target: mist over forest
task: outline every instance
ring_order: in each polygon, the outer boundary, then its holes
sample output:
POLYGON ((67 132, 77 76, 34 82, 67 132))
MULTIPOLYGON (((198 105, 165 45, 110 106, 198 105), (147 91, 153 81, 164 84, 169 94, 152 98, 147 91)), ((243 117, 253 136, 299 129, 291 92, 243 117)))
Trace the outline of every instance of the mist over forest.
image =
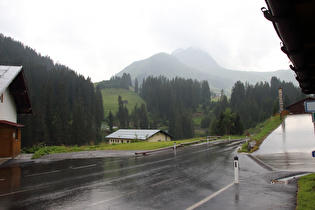
MULTIPOLYGON (((22 146, 26 147, 36 144, 43 143, 47 145, 77 145, 92 144, 102 142, 105 136, 116 128, 122 128, 143 129, 148 128, 161 129, 170 133, 177 139, 191 138, 197 135, 196 131, 201 129, 205 131, 204 135, 216 135, 243 134, 244 130, 252 127, 278 112, 278 89, 280 85, 283 89, 284 107, 306 97, 290 80, 286 81, 275 76, 271 77, 269 81, 265 79, 252 83, 241 80, 231 82, 229 77, 225 78, 225 74, 232 74, 233 70, 225 70, 215 64, 214 60, 209 63, 209 57, 203 54, 204 59, 190 57, 182 51, 175 52, 171 55, 165 54, 158 54, 144 61, 136 62, 127 67, 109 80, 93 84, 90 78, 86 78, 64 65, 56 63, 48 56, 42 56, 33 49, 11 38, 0 34, 0 65, 23 66, 34 112, 34 115, 18 115, 18 122, 27 126, 22 131, 22 146), (109 89, 125 89, 141 97, 146 102, 137 104, 131 109, 125 106, 123 97, 117 95, 116 103, 118 108, 116 114, 110 110, 104 110, 103 98, 107 96, 102 94, 102 90, 109 89), (143 74, 148 68, 156 73, 147 75, 143 74), (196 68, 198 59, 204 64, 196 68), (222 71, 220 76, 212 75, 217 71, 222 71), (205 70, 209 68, 213 70, 210 74, 205 70), (228 86, 231 94, 226 94, 228 86), (158 71, 162 66, 165 71, 158 71), (109 114, 104 117, 104 111, 109 114), (181 75, 175 72, 182 71, 181 75), (203 69, 204 65, 209 67, 203 69)), ((261 78, 254 73, 255 78, 261 78)))

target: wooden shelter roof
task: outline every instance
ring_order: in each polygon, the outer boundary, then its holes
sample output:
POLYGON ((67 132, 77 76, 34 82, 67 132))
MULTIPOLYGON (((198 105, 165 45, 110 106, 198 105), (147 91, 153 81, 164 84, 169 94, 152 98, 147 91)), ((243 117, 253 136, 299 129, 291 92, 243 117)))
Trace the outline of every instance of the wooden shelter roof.
POLYGON ((295 72, 297 81, 298 81, 303 93, 307 94, 311 94, 315 93, 315 0, 265 0, 268 8, 262 8, 265 17, 272 22, 277 34, 282 42, 281 50, 287 55, 291 62, 290 68, 295 72))

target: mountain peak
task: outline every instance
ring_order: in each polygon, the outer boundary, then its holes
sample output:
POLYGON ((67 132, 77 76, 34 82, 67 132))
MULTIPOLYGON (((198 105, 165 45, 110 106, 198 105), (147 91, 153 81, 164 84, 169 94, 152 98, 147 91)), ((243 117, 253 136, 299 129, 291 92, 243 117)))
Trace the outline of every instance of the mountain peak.
POLYGON ((181 62, 191 67, 193 67, 204 72, 209 70, 212 69, 221 69, 221 68, 209 54, 199 49, 197 49, 190 47, 191 48, 183 49, 178 49, 173 52, 172 55, 176 56, 181 62))
POLYGON ((230 70, 220 67, 209 54, 201 50, 190 47, 186 49, 177 49, 172 54, 164 53, 165 52, 158 53, 146 59, 134 62, 125 68, 120 72, 115 75, 121 76, 125 73, 129 73, 132 79, 136 78, 140 81, 149 76, 158 76, 162 75, 169 79, 177 77, 196 79, 200 81, 203 80, 207 80, 211 88, 222 89, 230 89, 236 81, 248 82, 252 84, 261 81, 270 81, 271 76, 276 76, 281 73, 281 78, 287 81, 295 80, 294 78, 289 70, 281 72, 248 72, 234 70, 230 70))

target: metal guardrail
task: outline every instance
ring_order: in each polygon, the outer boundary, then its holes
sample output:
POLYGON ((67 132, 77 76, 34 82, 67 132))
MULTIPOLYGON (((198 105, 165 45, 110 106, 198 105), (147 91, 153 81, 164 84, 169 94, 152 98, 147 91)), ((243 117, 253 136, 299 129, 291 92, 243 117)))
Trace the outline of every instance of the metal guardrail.
MULTIPOLYGON (((160 151, 169 149, 173 149, 175 147, 173 146, 168 146, 170 147, 166 147, 152 150, 144 151, 140 152, 136 152, 135 155, 141 155, 139 154, 146 155, 148 153, 150 153, 160 151)), ((177 145, 175 146, 177 147, 181 146, 179 145, 181 144, 177 145)))
MULTIPOLYGON (((167 147, 151 150, 139 152, 136 152, 135 155, 147 155, 145 154, 149 153, 165 150, 170 149, 174 149, 175 146, 175 148, 184 146, 188 145, 195 144, 202 142, 217 140, 215 139, 220 138, 222 137, 220 136, 217 137, 204 139, 196 141, 184 143, 181 143, 177 145, 167 147)), ((221 139, 220 142, 222 141, 224 142, 231 141, 246 140, 246 138, 242 139, 221 139)))

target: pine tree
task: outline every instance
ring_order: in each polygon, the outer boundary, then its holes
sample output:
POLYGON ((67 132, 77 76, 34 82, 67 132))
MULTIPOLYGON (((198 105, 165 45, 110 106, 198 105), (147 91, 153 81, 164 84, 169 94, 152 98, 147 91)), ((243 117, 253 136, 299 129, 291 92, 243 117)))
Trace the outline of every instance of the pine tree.
POLYGON ((118 112, 117 117, 118 115, 119 126, 120 128, 124 128, 125 127, 124 122, 125 124, 124 119, 124 109, 121 95, 119 95, 118 98, 118 112))
POLYGON ((121 128, 128 128, 129 126, 129 112, 126 106, 124 106, 123 111, 123 127, 121 128))
POLYGON ((138 80, 139 79, 135 78, 135 83, 134 92, 137 93, 138 93, 139 89, 138 91, 138 80))
POLYGON ((185 110, 187 111, 182 112, 181 117, 182 126, 183 136, 185 138, 190 138, 194 137, 194 124, 192 118, 192 113, 193 112, 185 110))
POLYGON ((234 117, 232 112, 231 109, 227 108, 224 113, 224 118, 223 122, 225 126, 225 130, 224 134, 231 134, 234 126, 234 117))
POLYGON ((112 113, 110 110, 108 117, 108 125, 110 129, 111 134, 113 132, 114 118, 112 113))
POLYGON ((217 128, 216 126, 217 133, 219 136, 223 136, 225 134, 226 128, 224 122, 224 114, 222 110, 220 113, 219 121, 218 119, 217 128))
POLYGON ((52 145, 54 144, 54 136, 55 132, 54 127, 54 104, 55 94, 53 90, 53 85, 51 80, 44 86, 43 91, 44 91, 43 95, 45 96, 44 109, 45 124, 46 124, 48 131, 48 137, 49 138, 45 139, 47 144, 52 145))
POLYGON ((137 106, 137 104, 136 104, 133 111, 133 126, 136 130, 139 126, 139 123, 140 119, 138 118, 140 118, 139 114, 140 116, 139 110, 137 106))
POLYGON ((149 121, 147 111, 145 106, 146 105, 142 103, 141 105, 140 112, 140 128, 143 129, 148 129, 149 125, 149 121))
POLYGON ((206 101, 211 99, 210 87, 209 86, 208 81, 203 81, 201 85, 201 103, 205 103, 206 101))
POLYGON ((84 112, 83 101, 81 97, 79 97, 76 101, 74 105, 73 112, 72 131, 72 144, 81 145, 85 144, 86 142, 85 121, 84 117, 85 118, 84 112))
POLYGON ((96 128, 97 132, 100 131, 102 122, 104 119, 104 114, 103 101, 101 92, 99 86, 97 86, 96 89, 95 100, 94 104, 95 108, 95 120, 96 128))
POLYGON ((242 126, 241 119, 239 113, 237 113, 235 119, 234 126, 234 130, 235 134, 242 135, 244 131, 243 124, 242 126))

